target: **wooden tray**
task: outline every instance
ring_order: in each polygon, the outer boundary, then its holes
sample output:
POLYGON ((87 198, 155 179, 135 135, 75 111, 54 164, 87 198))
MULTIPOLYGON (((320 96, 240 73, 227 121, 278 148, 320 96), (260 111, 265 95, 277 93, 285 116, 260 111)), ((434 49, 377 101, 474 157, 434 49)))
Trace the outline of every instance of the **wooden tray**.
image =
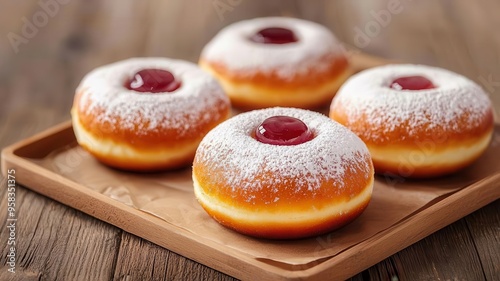
MULTIPOLYGON (((500 198, 500 165, 497 166, 498 171, 458 191, 438 199, 391 227, 342 252, 315 265, 297 268, 258 262, 231 248, 223 248, 209 240, 204 240, 202 236, 193 234, 153 216, 126 205, 72 181, 38 165, 28 159, 40 159, 57 150, 74 143, 75 141, 71 124, 67 122, 6 148, 2 152, 2 171, 15 168, 17 181, 35 191, 150 241, 201 263, 241 279, 285 280, 302 279, 345 279, 361 271, 464 216, 500 198)), ((497 139, 500 135, 500 125, 496 125, 495 135, 497 139)))
MULTIPOLYGON (((259 260, 228 245, 222 245, 206 237, 201 233, 196 233, 127 205, 91 189, 43 166, 37 160, 43 159, 52 153, 67 148, 74 147, 75 139, 70 121, 5 148, 2 152, 2 170, 5 174, 8 169, 16 169, 16 178, 18 182, 39 193, 118 227, 122 229, 196 261, 240 279, 285 280, 330 280, 345 279, 371 266, 449 224, 478 209, 500 198, 500 159, 496 160, 492 157, 483 157, 477 161, 488 161, 489 170, 468 183, 464 187, 445 194, 434 199, 419 208, 414 212, 382 231, 370 236, 332 256, 323 258, 308 264, 299 264, 295 265, 259 260)), ((492 155, 500 155, 500 125, 496 125, 494 139, 486 153, 492 155)), ((369 59, 360 64, 360 69, 372 64, 376 65, 381 63, 376 59, 369 59)), ((273 241, 262 241, 267 245, 273 241)), ((447 181, 446 177, 437 184, 447 181)), ((288 246, 294 247, 293 240, 288 246)), ((394 201, 400 198, 387 198, 394 201)), ((377 178, 378 183, 384 178, 377 178)), ((458 178, 448 178, 456 181, 458 178)), ((424 180, 421 185, 427 184, 424 180)), ((469 173, 476 171, 472 169, 469 173)))

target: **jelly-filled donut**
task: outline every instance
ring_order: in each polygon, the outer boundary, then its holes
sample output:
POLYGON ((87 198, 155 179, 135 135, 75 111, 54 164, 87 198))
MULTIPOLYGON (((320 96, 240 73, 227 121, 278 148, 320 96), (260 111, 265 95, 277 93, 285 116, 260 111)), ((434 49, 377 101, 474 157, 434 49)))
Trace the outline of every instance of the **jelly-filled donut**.
POLYGON ((429 177, 438 176, 454 172, 468 165, 479 157, 488 146, 493 130, 493 113, 491 103, 486 94, 479 85, 460 75, 444 69, 420 65, 389 65, 366 70, 351 77, 342 87, 332 102, 330 110, 330 117, 349 128, 365 142, 372 155, 376 173, 391 174, 406 177, 429 177))
POLYGON ((215 79, 192 63, 164 58, 133 58, 97 68, 85 76, 77 89, 72 110, 73 127, 78 143, 102 162, 116 168, 139 171, 149 171, 175 168, 190 165, 198 144, 208 131, 230 116, 230 102, 215 79))
POLYGON ((301 109, 287 108, 269 108, 240 114, 222 123, 207 134, 200 144, 193 163, 193 178, 195 195, 206 212, 222 225, 241 233, 257 237, 276 239, 292 239, 322 234, 343 226, 360 215, 369 203, 372 192, 374 177, 373 165, 368 151, 364 143, 354 134, 341 125, 318 113, 301 109))
POLYGON ((269 17, 242 21, 228 26, 219 32, 205 47, 202 52, 199 63, 201 67, 216 77, 230 98, 233 105, 245 109, 252 109, 279 106, 311 108, 329 103, 339 87, 352 73, 342 45, 327 28, 315 23, 299 19, 278 17, 269 17))

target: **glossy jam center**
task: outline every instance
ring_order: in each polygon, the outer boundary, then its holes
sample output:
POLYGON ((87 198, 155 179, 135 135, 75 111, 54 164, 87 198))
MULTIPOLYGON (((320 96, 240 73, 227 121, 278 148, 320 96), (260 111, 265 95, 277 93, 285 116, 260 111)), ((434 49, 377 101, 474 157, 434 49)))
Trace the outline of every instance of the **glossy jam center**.
POLYGON ((400 90, 422 90, 436 88, 436 86, 428 79, 422 76, 409 76, 405 77, 401 77, 396 79, 392 82, 390 87, 393 89, 400 90))
POLYGON ((313 133, 309 129, 306 124, 297 118, 285 116, 274 116, 264 120, 255 130, 255 139, 263 143, 275 145, 296 145, 301 144, 313 139, 313 133))
POLYGON ((257 43, 268 44, 284 44, 291 43, 299 41, 298 40, 295 35, 291 30, 285 28, 275 27, 266 28, 261 30, 255 34, 249 39, 257 43))
POLYGON ((129 89, 139 92, 155 93, 164 92, 172 92, 179 88, 181 84, 180 82, 176 80, 172 73, 168 71, 159 69, 143 69, 136 73, 133 78, 128 81, 125 86, 129 89))

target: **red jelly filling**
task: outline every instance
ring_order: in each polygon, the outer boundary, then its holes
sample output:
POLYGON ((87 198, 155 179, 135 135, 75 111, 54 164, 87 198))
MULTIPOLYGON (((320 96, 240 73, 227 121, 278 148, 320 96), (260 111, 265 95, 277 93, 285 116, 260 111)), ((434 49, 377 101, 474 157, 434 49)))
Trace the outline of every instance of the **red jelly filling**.
POLYGON ((406 77, 401 77, 394 80, 391 84, 390 88, 398 90, 422 90, 436 88, 436 86, 428 79, 422 76, 408 76, 406 77))
POLYGON ((275 145, 296 145, 301 144, 313 139, 313 133, 309 129, 306 124, 297 118, 285 116, 273 116, 263 121, 262 124, 257 127, 255 131, 255 139, 263 143, 275 145))
POLYGON ((293 31, 285 28, 273 27, 269 27, 271 28, 266 28, 259 31, 249 39, 257 43, 268 44, 284 44, 296 42, 298 41, 293 31))
POLYGON ((135 74, 133 78, 128 81, 125 86, 129 89, 140 92, 156 93, 163 92, 173 92, 181 86, 180 82, 176 80, 172 73, 168 71, 159 69, 143 69, 135 74))

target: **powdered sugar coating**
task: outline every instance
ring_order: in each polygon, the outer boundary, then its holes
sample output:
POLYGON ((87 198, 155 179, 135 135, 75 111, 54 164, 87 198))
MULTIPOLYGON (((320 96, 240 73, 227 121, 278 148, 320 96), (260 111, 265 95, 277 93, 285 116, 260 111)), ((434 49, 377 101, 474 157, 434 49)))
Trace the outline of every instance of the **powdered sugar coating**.
POLYGON ((207 109, 218 107, 222 105, 229 106, 229 100, 217 82, 208 74, 199 69, 195 64, 189 62, 164 58, 133 58, 97 68, 85 76, 77 89, 77 93, 82 94, 78 110, 85 114, 97 114, 96 118, 98 122, 108 123, 112 128, 117 127, 130 130, 140 134, 155 132, 164 129, 176 129, 180 135, 192 129, 190 124, 197 123, 207 123, 213 120, 218 120, 221 116, 214 116, 217 112, 208 111, 207 109), (176 79, 181 81, 181 87, 172 92, 160 93, 142 93, 127 89, 124 84, 140 70, 150 68, 167 70, 173 74, 176 79), (142 127, 145 123, 147 127, 142 127))
MULTIPOLYGON (((349 168, 359 170, 366 175, 367 180, 370 176, 371 162, 367 147, 358 137, 343 126, 323 115, 315 112, 292 108, 281 108, 277 107, 243 113, 223 122, 206 135, 200 144, 195 157, 194 164, 205 165, 208 171, 222 171, 221 176, 210 179, 215 186, 227 185, 246 194, 247 202, 252 203, 255 193, 263 189, 283 184, 282 180, 295 182, 298 189, 294 192, 308 191, 313 192, 319 188, 324 180, 334 179, 340 188, 345 188, 342 179, 345 171, 349 168), (252 132, 267 118, 273 116, 288 116, 297 118, 303 121, 315 135, 314 139, 298 145, 283 146, 261 143, 252 137, 252 132), (259 180, 254 180, 261 175, 273 175, 259 180)), ((266 204, 271 204, 280 200, 278 188, 265 191, 274 193, 266 204)), ((330 195, 335 196, 335 190, 330 195)))
POLYGON ((491 103, 487 95, 480 86, 463 76, 444 69, 421 65, 410 65, 388 65, 369 69, 352 76, 340 89, 331 104, 330 111, 334 111, 340 107, 347 115, 347 127, 354 125, 362 118, 372 130, 363 134, 369 134, 370 139, 383 140, 387 137, 388 133, 403 129, 408 137, 416 137, 417 133, 415 129, 425 127, 430 130, 434 129, 446 132, 458 132, 478 127, 491 109, 491 103), (429 79, 437 88, 413 91, 409 90, 398 90, 390 88, 391 82, 400 77, 420 75, 429 79), (467 122, 457 123, 457 119, 467 117, 467 122))
POLYGON ((328 29, 318 24, 308 21, 293 18, 275 17, 269 17, 242 21, 230 25, 220 31, 204 48, 201 55, 201 59, 214 63, 219 63, 232 71, 246 74, 250 76, 258 72, 264 73, 275 72, 282 78, 287 79, 293 78, 294 75, 304 73, 313 68, 317 71, 325 70, 330 66, 331 62, 325 60, 325 56, 330 55, 344 56, 344 51, 340 43, 328 29), (293 31, 298 39, 297 42, 285 44, 264 44, 253 42, 249 38, 260 30, 269 27, 279 27, 288 29, 293 31))

